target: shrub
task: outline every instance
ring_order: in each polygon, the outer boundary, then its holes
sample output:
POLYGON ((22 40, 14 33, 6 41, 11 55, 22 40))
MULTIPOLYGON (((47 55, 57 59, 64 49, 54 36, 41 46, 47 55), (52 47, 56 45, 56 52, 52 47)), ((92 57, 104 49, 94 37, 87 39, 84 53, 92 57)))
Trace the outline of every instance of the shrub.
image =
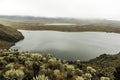
POLYGON ((33 77, 33 80, 49 80, 47 79, 49 78, 44 75, 40 75, 36 77, 33 77))
POLYGON ((19 70, 12 69, 7 71, 6 71, 4 75, 5 78, 11 80, 17 79, 18 80, 22 80, 24 77, 24 72, 23 71, 18 69, 19 70))

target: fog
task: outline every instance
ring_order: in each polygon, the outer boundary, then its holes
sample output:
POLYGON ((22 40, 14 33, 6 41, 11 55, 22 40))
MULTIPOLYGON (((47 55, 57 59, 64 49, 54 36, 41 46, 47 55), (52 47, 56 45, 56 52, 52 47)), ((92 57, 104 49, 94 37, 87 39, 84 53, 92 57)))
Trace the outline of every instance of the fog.
POLYGON ((0 0, 0 15, 21 15, 25 16, 26 15, 33 16, 50 17, 64 17, 81 18, 92 18, 109 19, 120 20, 120 0, 0 0))

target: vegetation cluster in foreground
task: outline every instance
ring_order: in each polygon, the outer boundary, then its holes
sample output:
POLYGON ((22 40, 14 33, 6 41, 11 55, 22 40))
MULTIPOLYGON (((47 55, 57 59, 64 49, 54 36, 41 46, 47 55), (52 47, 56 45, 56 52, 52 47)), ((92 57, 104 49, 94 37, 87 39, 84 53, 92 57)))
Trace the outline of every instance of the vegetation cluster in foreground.
POLYGON ((50 54, 46 55, 34 53, 24 52, 19 52, 16 50, 9 50, 3 49, 5 50, 0 50, 0 80, 110 80, 110 78, 105 76, 100 76, 96 74, 97 72, 93 67, 89 66, 85 67, 85 66, 81 64, 80 60, 76 60, 75 62, 71 63, 69 61, 58 59, 53 56, 50 54))

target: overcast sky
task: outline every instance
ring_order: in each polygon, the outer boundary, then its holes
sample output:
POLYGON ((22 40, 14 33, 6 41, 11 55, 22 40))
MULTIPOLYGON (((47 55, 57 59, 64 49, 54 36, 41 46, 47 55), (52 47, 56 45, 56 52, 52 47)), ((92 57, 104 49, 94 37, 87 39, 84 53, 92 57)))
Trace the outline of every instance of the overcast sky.
POLYGON ((46 17, 64 17, 81 18, 94 18, 111 19, 120 19, 120 0, 0 0, 0 15, 27 15, 46 17))

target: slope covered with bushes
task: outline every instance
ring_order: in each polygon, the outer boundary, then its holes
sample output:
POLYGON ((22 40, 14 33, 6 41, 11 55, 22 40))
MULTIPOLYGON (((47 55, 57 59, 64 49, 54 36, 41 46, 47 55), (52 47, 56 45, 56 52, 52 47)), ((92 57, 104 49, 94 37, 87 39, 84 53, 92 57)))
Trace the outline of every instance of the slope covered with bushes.
POLYGON ((109 80, 111 79, 105 76, 99 76, 95 73, 97 72, 93 67, 89 66, 85 67, 85 66, 81 64, 80 60, 76 60, 75 62, 71 63, 65 60, 58 59, 51 55, 50 54, 46 55, 34 53, 23 52, 19 52, 16 50, 0 50, 0 79, 3 80, 109 80))
POLYGON ((94 67, 98 72, 97 74, 101 76, 108 76, 113 80, 120 80, 120 78, 119 76, 119 79, 115 79, 115 78, 118 74, 120 76, 120 53, 117 54, 112 55, 108 54, 103 54, 98 57, 97 57, 94 59, 92 59, 84 63, 87 67, 87 65, 94 67))

